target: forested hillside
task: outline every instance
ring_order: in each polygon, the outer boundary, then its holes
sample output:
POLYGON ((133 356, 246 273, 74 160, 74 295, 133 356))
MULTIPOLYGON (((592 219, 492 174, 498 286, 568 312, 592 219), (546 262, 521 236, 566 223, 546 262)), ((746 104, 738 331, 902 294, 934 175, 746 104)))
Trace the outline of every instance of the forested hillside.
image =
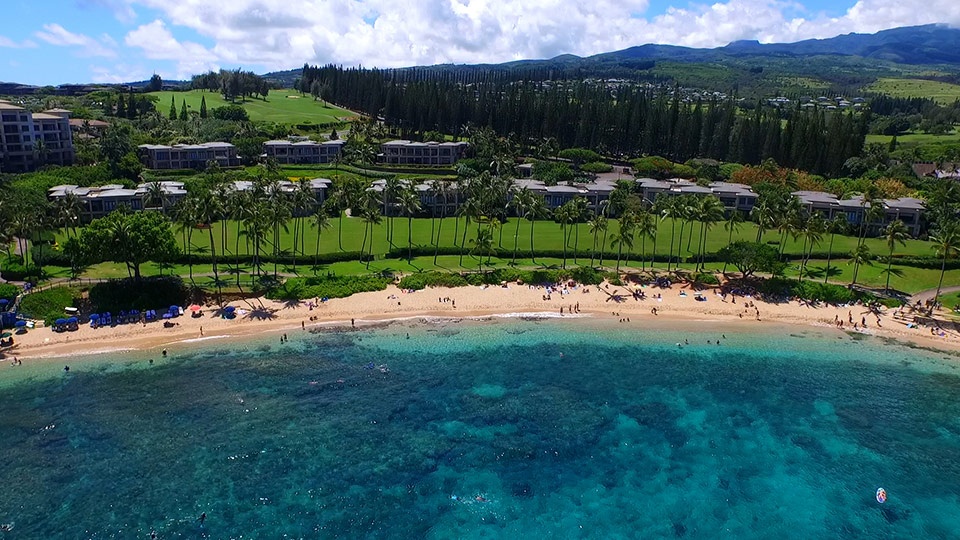
POLYGON ((736 100, 720 95, 691 94, 676 87, 672 90, 628 83, 616 84, 600 81, 544 81, 516 80, 490 73, 439 76, 413 71, 387 71, 304 66, 300 87, 319 91, 326 100, 382 118, 387 124, 408 133, 432 131, 461 134, 465 126, 487 126, 502 134, 512 134, 521 142, 554 138, 561 147, 589 147, 608 155, 626 158, 647 154, 662 155, 680 162, 697 156, 751 164, 772 158, 780 164, 823 174, 836 174, 847 159, 861 152, 869 120, 869 113, 794 110, 782 111, 758 106, 744 114, 736 100))

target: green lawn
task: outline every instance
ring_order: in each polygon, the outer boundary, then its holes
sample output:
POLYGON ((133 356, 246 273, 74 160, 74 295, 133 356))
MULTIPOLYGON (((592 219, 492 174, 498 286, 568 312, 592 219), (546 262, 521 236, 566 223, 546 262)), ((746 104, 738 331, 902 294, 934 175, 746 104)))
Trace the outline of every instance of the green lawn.
MULTIPOLYGON (((495 232, 496 244, 505 249, 513 249, 514 234, 518 233, 519 252, 529 251, 531 227, 529 221, 521 220, 518 232, 516 218, 512 218, 495 232)), ((534 226, 535 250, 562 249, 562 229, 554 221, 538 221, 534 226)), ((343 217, 342 248, 346 251, 359 251, 363 238, 364 223, 356 218, 343 217)), ((693 225, 693 242, 689 241, 691 226, 683 227, 683 241, 680 240, 681 222, 677 220, 674 237, 674 254, 679 249, 682 256, 692 256, 696 249, 696 240, 700 230, 699 224, 693 225)), ((450 246, 454 244, 453 232, 458 231, 457 243, 461 242, 465 220, 450 217, 443 220, 440 246, 450 246)), ((432 219, 420 218, 412 221, 412 237, 414 245, 430 246, 432 219)), ((338 229, 341 219, 331 218, 331 228, 321 234, 320 253, 332 253, 338 251, 338 229)), ((909 240, 905 246, 897 246, 896 254, 929 256, 934 254, 929 242, 909 240)), ((727 244, 728 234, 719 223, 708 232, 707 252, 715 252, 727 244)), ((665 256, 670 252, 671 221, 659 223, 656 254, 665 256)), ((391 220, 385 219, 376 227, 373 234, 375 255, 386 253, 390 247, 386 239, 386 228, 391 220)), ((394 218, 393 246, 404 249, 408 243, 406 218, 394 218)), ((834 252, 849 252, 855 247, 856 238, 837 235, 834 242, 834 252)), ((585 252, 591 249, 592 237, 587 224, 579 224, 579 249, 585 252)), ((732 239, 756 240, 756 226, 751 223, 745 223, 732 239)), ((231 252, 236 249, 237 222, 227 222, 227 250, 231 252)), ((316 229, 310 225, 305 236, 305 252, 310 255, 315 251, 316 229)), ((191 243, 201 249, 209 249, 208 234, 204 231, 195 231, 191 243)), ((887 254, 887 247, 882 239, 866 239, 873 254, 887 254)), ((293 227, 291 222, 281 236, 281 249, 291 249, 293 227)), ((803 240, 794 240, 788 237, 785 248, 786 253, 800 253, 803 240)), ((613 252, 610 243, 617 232, 618 223, 611 219, 607 237, 607 252, 613 252)), ((775 231, 767 231, 763 237, 765 242, 777 242, 781 236, 775 231)), ((220 242, 220 223, 213 229, 218 252, 224 252, 220 242)), ((827 235, 815 250, 827 252, 829 239, 827 235)), ((476 223, 472 223, 467 235, 467 246, 476 233, 476 223)), ((246 254, 245 237, 241 236, 239 253, 246 254)), ((572 250, 575 244, 576 233, 571 235, 568 247, 572 250)), ((654 242, 647 240, 646 253, 652 253, 654 242)), ((635 248, 639 253, 641 241, 637 239, 635 248)), ((440 219, 434 222, 434 229, 439 227, 440 219)))
MULTIPOLYGON (((933 144, 941 144, 956 143, 960 142, 960 132, 954 130, 953 132, 942 135, 937 135, 922 133, 916 133, 910 132, 898 135, 897 138, 898 145, 907 146, 915 146, 933 144)), ((866 139, 866 143, 880 143, 886 145, 890 143, 892 136, 888 135, 867 134, 866 139)))
MULTIPOLYGON (((299 92, 291 90, 270 90, 266 101, 257 98, 235 103, 242 105, 247 111, 251 120, 293 124, 311 122, 315 124, 348 121, 355 117, 353 112, 330 105, 325 105, 320 101, 316 101, 309 95, 300 96, 299 92)), ((154 92, 149 95, 158 96, 157 109, 163 113, 169 111, 171 96, 174 97, 178 112, 184 99, 190 111, 200 111, 201 97, 205 97, 208 110, 231 104, 216 92, 207 92, 193 90, 186 92, 174 92, 170 91, 154 92)))
MULTIPOLYGON (((341 247, 338 238, 339 226, 342 221, 342 251, 360 251, 364 235, 364 224, 358 217, 330 218, 330 228, 323 231, 320 240, 320 253, 336 253, 341 247)), ((441 221, 422 218, 412 219, 412 238, 414 246, 431 247, 431 227, 440 232, 440 246, 453 246, 456 231, 458 244, 462 241, 465 222, 463 218, 448 217, 441 221)), ((388 224, 392 222, 394 230, 392 247, 404 249, 408 246, 407 219, 399 217, 391 220, 384 218, 372 234, 374 255, 384 255, 391 247, 386 234, 388 224)), ((253 250, 246 244, 246 237, 241 231, 238 244, 238 222, 228 221, 215 224, 213 230, 217 253, 231 253, 248 254, 253 250), (221 246, 221 228, 226 225, 226 244, 221 246)), ((531 228, 529 221, 521 220, 517 230, 517 218, 512 218, 495 231, 495 245, 512 251, 516 233, 520 256, 529 251, 531 228)), ((562 228, 554 221, 537 221, 534 225, 534 246, 537 251, 562 249, 562 228)), ((676 221, 673 252, 687 258, 695 254, 700 225, 694 223, 692 242, 690 238, 691 225, 683 226, 683 237, 681 241, 681 221, 676 221)), ((933 256, 934 252, 929 242, 909 239, 904 246, 896 246, 895 255, 933 256)), ((658 230, 656 252, 659 256, 665 256, 670 252, 671 220, 660 222, 658 230)), ((707 253, 715 252, 727 244, 728 234, 719 223, 710 230, 707 239, 707 253)), ((209 251, 209 236, 206 230, 193 230, 189 251, 203 253, 209 251)), ((315 252, 317 231, 308 217, 303 221, 308 225, 304 238, 303 253, 309 256, 315 252)), ((582 253, 590 252, 593 238, 586 223, 580 223, 579 227, 579 248, 582 253)), ((856 244, 856 238, 836 235, 832 251, 839 253, 852 251, 856 244)), ((756 226, 748 221, 733 236, 733 240, 756 240, 756 226)), ((865 241, 874 255, 885 255, 888 250, 883 239, 870 238, 865 241)), ((292 251, 293 221, 281 233, 281 251, 292 251)), ((611 219, 607 237, 606 251, 612 254, 616 250, 610 245, 619 228, 617 222, 611 219)), ((800 254, 802 241, 787 237, 784 252, 800 254)), ((781 237, 776 230, 764 233, 763 242, 777 243, 781 237)), ((466 232, 467 247, 476 234, 477 226, 474 221, 466 232)), ((829 236, 825 236, 815 251, 825 253, 828 248, 829 236)), ((568 249, 572 251, 576 244, 576 233, 568 231, 569 236, 568 249)), ((176 232, 177 243, 186 252, 183 234, 176 232)), ((645 248, 648 255, 653 252, 653 241, 648 239, 645 248)), ((635 244, 635 252, 640 253, 641 243, 639 237, 635 244)), ((261 252, 271 252, 273 247, 266 245, 261 252)), ((61 233, 57 238, 61 243, 66 240, 61 233)))
MULTIPOLYGON (((384 219, 373 231, 373 251, 379 258, 371 264, 369 271, 361 262, 344 262, 325 265, 320 269, 346 274, 383 270, 411 272, 427 269, 456 270, 476 270, 478 261, 469 256, 463 258, 463 267, 459 263, 459 256, 441 256, 436 267, 429 256, 417 258, 411 264, 402 260, 381 258, 391 248, 386 236, 388 220, 384 219)), ((905 274, 892 276, 890 287, 910 293, 935 287, 940 271, 894 266, 905 274)), ((534 226, 535 250, 562 250, 561 226, 551 221, 538 221, 534 226)), ((237 246, 237 222, 226 222, 226 245, 221 245, 221 224, 215 225, 213 232, 218 255, 235 253, 248 254, 251 250, 243 233, 237 246)), ((344 251, 359 251, 363 240, 364 224, 360 219, 344 217, 343 222, 342 245, 344 251)), ((540 258, 535 263, 529 260, 530 221, 521 220, 517 240, 519 265, 561 264, 561 260, 540 258)), ((445 218, 439 234, 441 246, 453 246, 454 232, 458 233, 457 242, 462 241, 465 219, 445 218)), ((674 238, 674 251, 685 257, 694 256, 699 225, 693 225, 694 238, 687 250, 690 226, 684 227, 683 240, 679 239, 681 222, 677 222, 674 238)), ((412 234, 414 244, 431 249, 431 219, 413 219, 412 234)), ((103 263, 90 268, 84 273, 85 277, 126 277, 126 266, 114 263, 103 263)), ((333 217, 330 229, 323 231, 319 249, 322 254, 338 252, 338 231, 340 220, 333 217)), ((310 224, 306 231, 300 273, 311 273, 310 265, 317 238, 316 229, 310 224)), ((517 221, 514 217, 495 233, 495 244, 507 250, 513 250, 517 221)), ((588 264, 593 238, 586 224, 579 224, 579 264, 588 264)), ((898 246, 895 254, 929 256, 934 254, 929 242, 910 240, 906 246, 898 246)), ((867 285, 884 285, 883 265, 862 267, 858 281, 867 285)), ((670 249, 671 221, 660 223, 656 251, 659 257, 665 257, 670 249)), ((407 219, 394 218, 393 247, 401 251, 407 247, 407 219)), ((194 230, 190 244, 190 251, 205 257, 210 248, 207 231, 194 230)), ((728 234, 718 224, 708 234, 707 251, 714 252, 727 244, 728 234)), ((835 260, 830 281, 849 282, 852 278, 852 267, 844 260, 835 260)), ((617 221, 612 221, 608 232, 605 265, 613 267, 616 250, 610 244, 617 231, 617 221)), ((837 236, 834 242, 834 253, 839 254, 852 251, 857 238, 837 236)), ((756 237, 756 227, 747 222, 733 238, 753 241, 756 237)), ((292 248, 292 222, 281 235, 281 250, 289 254, 292 248)), ((887 254, 887 249, 882 239, 868 239, 867 243, 875 255, 887 254)), ((802 243, 788 238, 785 248, 786 253, 799 253, 802 243)), ((960 283, 960 270, 947 272, 944 284, 960 283)), ((633 252, 631 266, 637 266, 643 246, 637 239, 633 252)), ((187 276, 190 269, 183 264, 162 271, 187 276)), ((198 264, 192 269, 196 276, 212 272, 210 264, 198 264)), ((573 260, 576 234, 572 234, 568 247, 569 255, 568 266, 576 264, 573 260)), ((152 262, 143 267, 144 275, 157 275, 161 269, 152 262)), ((819 268, 825 266, 825 261, 811 261, 809 270, 816 276, 819 268)), ((767 231, 764 241, 772 242, 780 239, 777 231, 767 231)), ((48 268, 55 277, 68 277, 66 269, 48 268)), ((829 235, 814 250, 820 253, 826 253, 829 240, 829 235)), ((476 224, 472 224, 467 231, 467 247, 476 233, 476 224)), ((653 251, 653 242, 648 240, 645 245, 647 259, 653 251)), ((272 246, 265 242, 261 253, 272 253, 272 246)), ((177 233, 177 243, 184 249, 184 235, 177 233)), ((723 264, 710 263, 707 268, 719 270, 723 264)), ((292 268, 279 265, 279 272, 292 272, 292 268)), ((435 234, 440 226, 440 219, 433 222, 435 234)), ((272 272, 274 265, 270 264, 263 270, 272 272)), ((795 275, 796 268, 787 271, 795 275)))
POLYGON ((948 105, 960 98, 960 85, 953 84, 936 81, 920 79, 881 78, 865 88, 865 91, 882 93, 897 97, 920 97, 929 98, 943 105, 948 105))

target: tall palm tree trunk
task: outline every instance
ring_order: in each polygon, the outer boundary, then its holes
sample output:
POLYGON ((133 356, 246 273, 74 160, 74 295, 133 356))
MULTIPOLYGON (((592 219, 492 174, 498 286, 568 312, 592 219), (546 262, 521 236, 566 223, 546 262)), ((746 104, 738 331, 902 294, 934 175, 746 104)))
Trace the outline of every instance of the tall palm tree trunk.
POLYGON ((511 264, 515 264, 518 250, 519 235, 519 231, 521 222, 521 219, 518 215, 516 224, 515 235, 515 240, 511 264))
POLYGON ((830 265, 832 256, 832 252, 834 241, 835 233, 831 233, 831 236, 828 251, 828 256, 826 264, 824 279, 824 283, 826 284, 828 280, 830 271, 830 265))
POLYGON ((436 240, 435 247, 435 252, 433 261, 434 265, 437 265, 437 260, 439 251, 439 247, 441 239, 441 234, 444 217, 443 214, 444 212, 442 210, 440 219, 438 223, 436 240))

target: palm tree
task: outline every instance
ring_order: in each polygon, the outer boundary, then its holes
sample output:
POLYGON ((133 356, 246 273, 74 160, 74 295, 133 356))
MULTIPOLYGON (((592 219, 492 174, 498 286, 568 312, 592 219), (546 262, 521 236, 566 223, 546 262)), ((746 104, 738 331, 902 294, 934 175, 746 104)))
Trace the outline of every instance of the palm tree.
POLYGON ((535 224, 538 219, 546 216, 548 212, 543 196, 536 194, 531 194, 530 202, 524 217, 530 221, 530 252, 532 262, 536 264, 535 256, 534 243, 535 236, 534 231, 535 224))
POLYGON ((600 232, 606 233, 608 226, 608 218, 602 213, 596 213, 589 222, 589 230, 593 236, 593 241, 592 245, 590 266, 594 268, 594 262, 596 255, 598 236, 600 232))
POLYGON ((773 210, 766 200, 759 202, 751 211, 751 215, 756 223, 757 229, 757 233, 756 242, 761 242, 764 233, 773 226, 775 215, 773 210))
POLYGON ((466 238, 472 218, 475 216, 479 217, 478 210, 478 197, 470 197, 463 202, 457 209, 457 214, 465 216, 465 223, 463 229, 461 242, 460 244, 459 265, 463 266, 462 262, 466 245, 466 238))
POLYGON ((579 238, 580 222, 587 218, 589 215, 587 198, 577 196, 573 200, 571 210, 571 221, 574 228, 574 264, 578 264, 579 238))
POLYGON ((327 201, 331 208, 336 209, 338 218, 338 249, 343 252, 342 241, 343 219, 346 209, 350 206, 348 189, 345 186, 341 185, 334 188, 327 201))
POLYGON ((889 250, 888 255, 888 263, 886 271, 887 276, 885 286, 885 291, 889 291, 889 285, 891 270, 893 253, 897 243, 905 247, 905 242, 909 237, 909 230, 901 220, 898 219, 891 222, 885 230, 885 236, 887 244, 889 250))
POLYGON ((830 234, 830 239, 828 251, 828 256, 824 276, 824 283, 827 283, 829 276, 835 235, 846 230, 847 224, 846 218, 841 215, 839 215, 827 223, 827 230, 830 234))
POLYGON ((562 268, 565 268, 566 259, 567 257, 567 235, 566 233, 567 223, 572 220, 574 211, 572 202, 572 200, 557 208, 554 212, 554 217, 560 224, 562 235, 562 247, 563 253, 562 268))
MULTIPOLYGON (((639 236, 641 240, 641 270, 645 270, 645 265, 646 253, 645 244, 648 237, 655 241, 657 232, 658 221, 654 215, 646 211, 641 211, 637 216, 635 224, 636 228, 636 232, 639 236)), ((651 268, 653 268, 653 257, 651 260, 651 268)))
POLYGON ((602 230, 603 234, 602 238, 600 242, 599 265, 601 268, 603 265, 603 261, 607 243, 607 236, 609 225, 609 218, 612 207, 610 199, 598 202, 598 215, 602 215, 605 219, 605 225, 602 230))
POLYGON ((857 279, 860 266, 865 265, 871 265, 871 256, 868 244, 861 244, 854 249, 850 263, 854 265, 853 277, 852 279, 851 286, 856 284, 857 279))
MULTIPOLYGON (((236 221, 237 225, 234 254, 236 265, 232 270, 236 273, 236 281, 238 288, 240 285, 240 256, 239 247, 242 234, 242 226, 246 221, 252 217, 252 212, 255 207, 250 195, 247 191, 235 190, 230 193, 227 199, 230 212, 230 217, 236 221)), ((247 251, 249 255, 249 236, 247 236, 247 251)))
POLYGON ((510 203, 514 209, 517 218, 514 239, 515 240, 511 264, 515 264, 518 250, 519 235, 519 231, 522 219, 532 204, 533 193, 526 187, 524 187, 515 193, 510 203))
POLYGON ((321 234, 323 230, 327 229, 331 226, 328 211, 328 204, 317 206, 313 217, 314 225, 317 229, 317 235, 315 247, 315 252, 313 268, 315 275, 318 266, 318 262, 320 247, 321 234))
POLYGON ((382 221, 382 216, 376 204, 366 204, 361 216, 365 226, 364 243, 367 235, 365 227, 369 227, 370 231, 370 243, 367 260, 366 261, 366 268, 369 269, 370 262, 373 258, 374 240, 374 226, 379 225, 382 221))
POLYGON ((822 239, 823 234, 826 228, 826 223, 819 213, 815 213, 809 217, 800 233, 804 240, 801 255, 801 264, 797 282, 802 281, 805 270, 811 256, 814 248, 822 239))
POLYGON ((192 243, 192 233, 198 221, 198 216, 197 199, 193 196, 187 196, 178 203, 175 214, 175 223, 180 231, 183 243, 183 249, 188 261, 189 280, 193 283, 193 259, 191 255, 192 243))
POLYGON ((479 230, 475 239, 471 239, 471 243, 473 243, 475 251, 479 254, 478 263, 478 269, 482 272, 483 260, 483 254, 487 254, 487 264, 489 264, 490 258, 493 251, 493 232, 491 227, 484 227, 479 230))
POLYGON ((409 186, 401 190, 399 197, 399 203, 401 212, 408 217, 408 262, 412 261, 412 217, 421 211, 421 204, 418 192, 413 186, 409 186))
POLYGON ((166 193, 161 182, 156 181, 146 184, 146 193, 144 197, 144 208, 153 208, 160 207, 162 213, 166 214, 166 193))
POLYGON ((219 219, 223 212, 222 202, 213 190, 208 190, 201 193, 196 199, 194 205, 198 221, 204 224, 208 231, 212 266, 212 269, 218 293, 218 305, 220 302, 222 289, 219 277, 217 260, 216 255, 216 245, 213 233, 213 224, 219 219))
POLYGON ((671 218, 670 250, 669 251, 667 265, 667 271, 669 272, 671 263, 673 258, 673 249, 675 232, 676 218, 679 211, 678 205, 674 199, 665 197, 659 197, 657 201, 660 206, 660 211, 661 221, 671 218))
POLYGON ((960 254, 960 222, 953 220, 948 221, 944 220, 941 224, 935 236, 930 237, 937 255, 942 258, 941 272, 936 293, 933 300, 933 306, 936 306, 941 292, 945 269, 947 260, 960 254))
POLYGON ((71 230, 73 231, 73 236, 76 237, 76 228, 79 222, 79 217, 83 208, 83 204, 78 196, 74 192, 70 192, 56 201, 55 208, 58 223, 61 225, 68 236, 71 230))
POLYGON ((791 234, 795 236, 797 231, 801 228, 800 222, 802 217, 802 206, 798 198, 792 195, 788 195, 784 200, 780 201, 780 205, 776 210, 776 217, 775 222, 781 235, 780 240, 779 251, 780 257, 784 254, 787 236, 791 234))
POLYGON ((619 274, 620 263, 624 247, 628 252, 633 248, 634 242, 634 236, 636 224, 636 217, 632 211, 625 211, 621 216, 619 220, 619 228, 617 233, 611 241, 611 247, 617 247, 617 259, 615 272, 619 274))
MULTIPOLYGON (((449 183, 442 180, 438 186, 438 191, 435 191, 435 198, 437 193, 443 200, 441 207, 441 213, 439 222, 437 228, 434 258, 433 262, 436 266, 439 252, 439 248, 441 240, 442 228, 448 204, 448 200, 451 190, 449 183)), ((436 197, 434 203, 434 209, 436 206, 436 197)))
POLYGON ((393 208, 396 204, 398 196, 407 185, 396 177, 386 178, 383 188, 383 212, 387 219, 386 233, 386 238, 391 247, 394 247, 393 238, 394 229, 393 224, 394 213, 393 208))
MULTIPOLYGON (((731 211, 724 224, 724 229, 728 231, 728 245, 732 243, 732 237, 742 226, 744 219, 743 214, 735 209, 731 211)), ((723 275, 726 273, 727 263, 725 259, 722 271, 723 275)))
POLYGON ((292 264, 294 273, 296 271, 297 262, 298 241, 301 254, 303 253, 303 242, 305 234, 304 218, 308 215, 307 210, 316 205, 316 199, 310 182, 305 178, 300 178, 296 184, 294 190, 288 196, 291 211, 294 217, 293 244, 293 248, 292 252, 293 258, 292 264))
POLYGON ((287 224, 292 216, 292 211, 293 207, 291 199, 283 189, 283 185, 278 182, 272 182, 267 185, 267 203, 266 212, 267 220, 272 230, 273 255, 274 259, 274 277, 276 280, 278 273, 278 264, 281 253, 281 230, 285 232, 288 230, 287 224))
POLYGON ((715 195, 708 195, 699 199, 695 208, 697 217, 701 224, 700 238, 698 244, 698 260, 697 269, 702 271, 704 264, 704 253, 706 249, 707 236, 713 224, 722 220, 725 208, 722 202, 715 195))

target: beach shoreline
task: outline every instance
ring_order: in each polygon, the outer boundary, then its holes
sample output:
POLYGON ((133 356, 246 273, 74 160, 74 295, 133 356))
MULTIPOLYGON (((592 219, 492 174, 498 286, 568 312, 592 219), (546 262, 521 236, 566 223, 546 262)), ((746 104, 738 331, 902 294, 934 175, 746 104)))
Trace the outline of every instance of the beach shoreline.
POLYGON ((843 336, 854 331, 851 320, 857 323, 859 333, 942 351, 960 352, 960 333, 946 332, 944 336, 931 335, 929 327, 907 327, 909 320, 895 317, 892 308, 876 314, 862 305, 844 307, 814 306, 797 301, 773 303, 745 296, 723 297, 715 289, 693 290, 689 284, 673 284, 669 287, 644 286, 635 288, 609 284, 552 289, 511 283, 505 286, 475 286, 404 291, 396 287, 315 303, 308 301, 293 303, 260 298, 230 303, 239 309, 236 319, 214 318, 215 307, 204 308, 202 317, 183 316, 174 320, 176 325, 166 329, 161 322, 122 325, 94 329, 84 324, 78 331, 58 333, 44 327, 16 337, 16 348, 6 350, 2 363, 11 364, 14 357, 33 362, 59 361, 84 356, 131 351, 182 351, 198 345, 273 334, 279 337, 296 332, 365 326, 407 319, 472 319, 489 317, 586 318, 622 325, 625 331, 668 327, 672 323, 699 322, 714 325, 726 331, 813 327, 843 336), (845 322, 843 330, 837 327, 836 320, 845 322), (864 320, 868 324, 865 331, 859 327, 864 320), (633 293, 644 292, 643 300, 633 293), (694 299, 699 292, 705 300, 694 299))

